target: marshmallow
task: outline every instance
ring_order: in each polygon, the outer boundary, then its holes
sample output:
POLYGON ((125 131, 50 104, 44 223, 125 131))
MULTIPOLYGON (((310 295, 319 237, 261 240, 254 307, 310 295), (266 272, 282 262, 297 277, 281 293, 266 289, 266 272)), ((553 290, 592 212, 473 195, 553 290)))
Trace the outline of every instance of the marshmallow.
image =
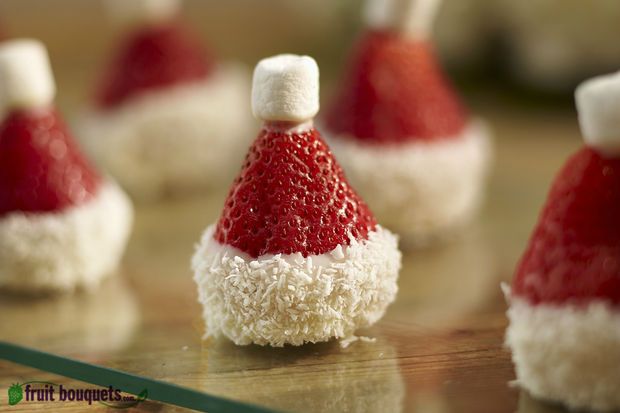
POLYGON ((586 144, 591 147, 607 153, 620 154, 620 72, 614 74, 593 78, 582 83, 577 89, 575 93, 580 125, 586 144))
POLYGON ((382 30, 394 30, 417 39, 425 39, 430 35, 436 14, 439 8, 441 0, 367 0, 364 12, 364 18, 365 22, 370 28, 382 30))
POLYGON ((181 6, 181 0, 106 0, 104 4, 107 11, 112 21, 121 24, 127 25, 145 23, 156 23, 174 16, 179 10, 181 6))
POLYGON ((53 102, 55 95, 55 84, 48 55, 45 46, 38 41, 34 40, 21 39, 8 41, 0 43, 0 112, 7 112, 13 109, 25 109, 48 105, 53 102))
POLYGON ((281 121, 302 122, 312 119, 319 111, 319 68, 314 59, 308 56, 300 56, 288 54, 284 54, 261 60, 257 65, 254 71, 252 90, 252 110, 255 117, 265 121, 281 121))

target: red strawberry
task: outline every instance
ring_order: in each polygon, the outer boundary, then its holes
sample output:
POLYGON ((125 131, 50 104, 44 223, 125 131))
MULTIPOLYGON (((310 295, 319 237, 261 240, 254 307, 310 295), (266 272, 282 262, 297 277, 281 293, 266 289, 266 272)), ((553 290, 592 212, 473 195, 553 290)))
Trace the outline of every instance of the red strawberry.
POLYGON ((513 293, 534 303, 559 303, 567 301, 584 302, 597 298, 605 299, 614 304, 620 304, 620 158, 607 158, 590 148, 585 147, 569 159, 552 186, 548 199, 525 253, 518 267, 513 283, 513 293))
POLYGON ((263 129, 250 149, 243 167, 228 196, 223 213, 217 225, 215 237, 220 243, 234 246, 254 257, 266 254, 290 254, 299 252, 305 256, 322 254, 330 251, 339 245, 349 245, 349 233, 357 239, 366 239, 369 231, 375 229, 376 221, 366 205, 349 185, 340 167, 316 129, 298 133, 275 132, 263 129))
POLYGON ((370 31, 361 38, 354 51, 340 91, 326 115, 326 126, 332 133, 349 135, 360 140, 379 143, 398 143, 414 139, 427 141, 458 136, 467 123, 468 114, 441 70, 432 47, 428 42, 410 40, 397 33, 370 31))
POLYGON ((132 33, 125 41, 105 73, 96 97, 97 103, 104 108, 109 108, 119 104, 131 97, 146 91, 190 82, 206 78, 212 72, 214 65, 213 59, 202 46, 197 38, 183 28, 180 23, 172 23, 149 26, 132 33))
POLYGON ((52 108, 33 110, 15 111, 4 120, 0 128, 0 216, 14 211, 35 212, 55 211, 85 202, 95 194, 101 181, 100 177, 82 155, 56 110, 52 108))

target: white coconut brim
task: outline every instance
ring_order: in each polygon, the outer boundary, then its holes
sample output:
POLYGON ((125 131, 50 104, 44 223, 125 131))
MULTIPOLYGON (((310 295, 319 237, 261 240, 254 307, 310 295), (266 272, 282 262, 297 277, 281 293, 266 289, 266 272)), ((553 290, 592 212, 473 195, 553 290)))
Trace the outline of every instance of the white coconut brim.
POLYGON ((26 293, 56 292, 69 291, 79 288, 91 289, 96 287, 105 276, 115 270, 123 253, 132 226, 133 210, 128 197, 113 182, 105 182, 94 198, 86 203, 60 212, 38 213, 25 214, 20 212, 12 213, 0 219, 0 288, 26 293))
POLYGON ((329 143, 351 182, 367 201, 371 209, 383 225, 397 232, 408 242, 421 245, 449 236, 470 221, 480 205, 491 158, 491 148, 488 130, 482 121, 472 121, 460 137, 433 142, 418 142, 394 146, 384 146, 370 145, 342 136, 329 139, 329 143))
POLYGON ((214 226, 210 226, 204 233, 192 261, 194 275, 206 325, 205 337, 225 336, 238 345, 259 344, 279 347, 287 344, 294 345, 327 341, 333 338, 348 338, 356 329, 371 325, 382 317, 387 307, 395 298, 397 291, 397 280, 402 258, 397 246, 397 237, 387 230, 380 227, 369 234, 368 240, 358 242, 352 238, 350 246, 338 247, 329 253, 305 258, 300 254, 286 255, 266 255, 255 259, 234 247, 221 245, 213 239, 214 226))
POLYGON ((249 109, 250 74, 243 66, 228 65, 220 68, 206 80, 155 92, 146 93, 116 108, 105 111, 92 110, 82 116, 77 126, 80 137, 88 153, 136 198, 148 200, 181 193, 199 192, 232 182, 253 137, 254 122, 249 109))
POLYGON ((561 305, 531 305, 526 300, 512 297, 508 314, 510 322, 506 336, 506 343, 512 350, 512 358, 516 367, 517 383, 536 397, 547 400, 561 402, 573 409, 591 409, 599 411, 609 411, 620 409, 620 338, 620 312, 605 302, 599 300, 583 306, 569 304, 561 305))

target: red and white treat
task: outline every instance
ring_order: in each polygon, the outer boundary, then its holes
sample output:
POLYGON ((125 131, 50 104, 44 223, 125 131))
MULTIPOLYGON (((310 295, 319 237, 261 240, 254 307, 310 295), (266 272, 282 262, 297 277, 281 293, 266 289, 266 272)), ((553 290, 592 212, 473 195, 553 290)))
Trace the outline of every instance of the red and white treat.
POLYGON ((366 17, 367 29, 356 45, 338 92, 323 120, 329 142, 352 182, 367 199, 380 220, 389 228, 396 230, 410 242, 423 244, 452 232, 470 219, 480 203, 490 152, 487 131, 482 122, 471 118, 442 72, 428 35, 439 0, 368 0, 366 17))
POLYGON ((576 98, 585 146, 569 158, 553 184, 537 225, 516 271, 509 297, 510 304, 507 343, 512 350, 519 385, 537 397, 562 402, 572 408, 608 411, 620 409, 620 267, 620 140, 620 73, 588 80, 577 89, 576 98))
POLYGON ((180 2, 172 0, 106 0, 114 20, 131 26, 100 81, 94 104, 81 119, 80 130, 89 153, 138 199, 153 199, 184 193, 199 192, 232 180, 236 171, 233 166, 240 162, 249 142, 247 138, 253 124, 249 111, 245 110, 250 86, 250 72, 240 64, 219 62, 184 25, 177 16, 180 2))
POLYGON ((220 221, 206 229, 192 262, 206 326, 206 337, 226 336, 238 345, 254 344, 275 346, 294 345, 352 337, 356 329, 371 325, 382 317, 387 307, 395 298, 401 259, 396 236, 379 225, 364 202, 351 187, 329 149, 313 125, 313 118, 319 110, 319 72, 315 61, 308 56, 280 55, 259 61, 254 73, 252 105, 254 115, 264 123, 229 194, 220 221))
POLYGON ((33 40, 15 40, 0 43, 0 111, 2 118, 0 132, 0 288, 22 292, 70 291, 78 287, 92 288, 117 267, 130 231, 133 215, 131 203, 115 183, 99 175, 81 153, 53 104, 55 85, 46 50, 42 44, 33 40))

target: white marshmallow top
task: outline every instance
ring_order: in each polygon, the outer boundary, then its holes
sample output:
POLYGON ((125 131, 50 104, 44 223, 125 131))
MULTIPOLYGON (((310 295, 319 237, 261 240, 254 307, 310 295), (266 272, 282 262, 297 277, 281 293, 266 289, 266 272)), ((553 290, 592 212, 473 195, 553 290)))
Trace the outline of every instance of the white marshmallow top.
POLYGON ((584 139, 587 145, 602 152, 616 155, 620 154, 620 72, 613 74, 593 78, 582 83, 577 89, 575 93, 580 125, 584 139))
POLYGON ((302 122, 312 119, 319 112, 319 69, 315 60, 308 56, 302 56, 287 54, 283 54, 261 60, 257 65, 254 71, 252 90, 252 110, 255 117, 265 121, 279 121, 302 122))
POLYGON ((430 36, 435 17, 442 0, 366 0, 364 12, 364 19, 367 26, 374 29, 383 30, 393 30, 415 39, 425 39, 430 36))
POLYGON ((0 43, 0 114, 16 109, 28 109, 48 105, 53 102, 56 90, 55 84, 47 51, 41 41, 22 39, 7 41, 0 43))
POLYGON ((120 25, 131 25, 149 23, 156 23, 167 20, 179 12, 181 7, 181 0, 105 0, 104 5, 108 14, 113 22, 120 25))

